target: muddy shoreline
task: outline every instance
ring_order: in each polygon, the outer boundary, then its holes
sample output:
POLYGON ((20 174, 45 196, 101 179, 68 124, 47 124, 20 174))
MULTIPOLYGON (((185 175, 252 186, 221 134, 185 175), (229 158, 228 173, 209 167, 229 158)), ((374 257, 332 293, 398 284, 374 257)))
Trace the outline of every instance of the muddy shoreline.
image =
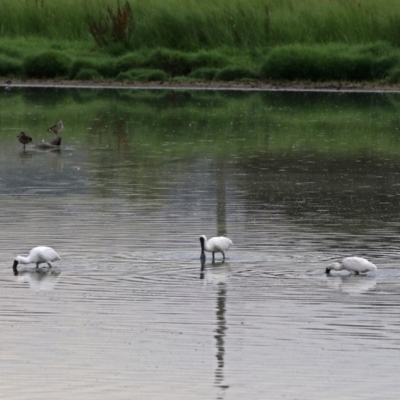
POLYGON ((131 83, 112 81, 88 81, 66 80, 13 80, 11 81, 4 81, 0 86, 9 89, 13 87, 43 87, 66 88, 105 88, 128 89, 152 89, 209 90, 240 90, 263 91, 334 91, 357 92, 400 92, 400 85, 364 82, 364 83, 321 82, 253 82, 249 83, 245 82, 175 82, 171 81, 167 82, 137 82, 131 83))

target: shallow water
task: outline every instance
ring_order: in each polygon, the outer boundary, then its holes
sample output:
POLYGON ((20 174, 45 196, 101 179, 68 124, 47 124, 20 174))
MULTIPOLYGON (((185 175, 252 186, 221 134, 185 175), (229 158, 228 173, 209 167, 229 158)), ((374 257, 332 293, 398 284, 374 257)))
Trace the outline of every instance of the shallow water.
POLYGON ((399 226, 400 166, 398 95, 285 93, 208 93, 149 91, 13 89, 0 95, 0 210, 1 302, 0 314, 1 326, 0 392, 3 398, 77 399, 244 399, 278 398, 299 399, 397 399, 400 387, 396 372, 400 366, 400 330, 398 320, 400 280, 399 226), (20 266, 16 277, 11 269, 13 257, 41 244, 53 246, 63 258, 50 270, 44 266, 37 271, 33 265, 20 266), (198 235, 228 235, 234 242, 225 263, 208 258, 202 271, 198 235), (379 267, 377 273, 354 277, 344 272, 323 273, 327 264, 348 255, 365 256, 379 267), (52 139, 45 129, 61 118, 65 126, 60 152, 42 151, 29 144, 24 152, 15 136, 23 129, 37 142, 52 139))

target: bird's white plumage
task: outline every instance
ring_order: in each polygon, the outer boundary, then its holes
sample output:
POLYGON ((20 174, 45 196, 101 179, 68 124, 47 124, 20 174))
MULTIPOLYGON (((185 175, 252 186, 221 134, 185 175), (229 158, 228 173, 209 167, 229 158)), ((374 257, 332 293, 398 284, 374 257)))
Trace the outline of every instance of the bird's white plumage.
POLYGON ((43 246, 39 246, 32 249, 27 257, 19 255, 15 258, 14 263, 15 268, 18 263, 25 264, 35 263, 37 267, 40 263, 47 263, 51 267, 50 262, 59 260, 61 259, 55 250, 50 247, 43 246))
POLYGON ((222 236, 215 237, 211 238, 208 241, 205 235, 201 235, 200 238, 200 242, 205 244, 204 245, 204 251, 211 252, 212 252, 213 256, 213 260, 214 258, 215 253, 221 253, 223 254, 223 258, 225 258, 225 252, 233 243, 229 238, 222 236))
POLYGON ((372 263, 366 259, 361 257, 346 257, 340 262, 336 262, 329 265, 327 269, 327 273, 329 273, 331 269, 337 270, 338 271, 344 269, 350 272, 353 272, 357 274, 360 273, 372 272, 377 270, 377 267, 372 263))

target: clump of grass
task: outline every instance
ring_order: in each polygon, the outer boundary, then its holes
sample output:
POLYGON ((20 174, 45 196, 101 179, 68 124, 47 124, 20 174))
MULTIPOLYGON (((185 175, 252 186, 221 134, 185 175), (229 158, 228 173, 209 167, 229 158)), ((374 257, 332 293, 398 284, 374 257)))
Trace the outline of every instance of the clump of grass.
POLYGON ((200 50, 192 55, 190 59, 190 64, 193 69, 205 67, 210 68, 212 67, 217 68, 221 68, 227 66, 228 62, 227 57, 222 54, 218 51, 214 50, 209 51, 205 50, 200 50))
POLYGON ((400 67, 396 67, 389 71, 389 72, 387 75, 386 82, 393 84, 397 84, 400 83, 400 67))
POLYGON ((245 79, 256 79, 258 78, 254 71, 248 68, 239 66, 229 66, 222 69, 217 72, 215 76, 215 80, 222 81, 239 81, 245 79))
POLYGON ((122 72, 118 74, 115 79, 118 81, 125 82, 134 81, 129 73, 130 72, 122 72))
POLYGON ((199 68, 195 70, 189 75, 191 78, 208 81, 209 80, 213 80, 218 72, 219 72, 219 68, 207 67, 202 67, 204 68, 199 68))
POLYGON ((60 52, 50 51, 46 51, 35 55, 26 57, 23 62, 23 70, 27 78, 49 78, 64 77, 68 75, 71 61, 67 56, 60 52))
POLYGON ((94 70, 96 69, 95 64, 92 60, 84 59, 79 59, 72 62, 69 75, 71 79, 75 79, 82 69, 90 69, 94 70))
POLYGON ((136 80, 141 81, 150 81, 148 82, 155 81, 159 81, 163 82, 169 80, 168 76, 164 71, 156 69, 152 69, 154 70, 146 70, 146 72, 136 76, 136 80))
POLYGON ((97 70, 90 68, 83 68, 76 74, 75 79, 80 80, 84 80, 89 81, 93 80, 98 81, 103 79, 103 78, 99 73, 97 70))
POLYGON ((139 68, 143 66, 145 62, 145 57, 140 53, 136 53, 130 52, 130 53, 123 55, 125 56, 120 57, 115 61, 115 65, 114 66, 116 71, 118 71, 122 72, 130 70, 130 69, 139 68))
POLYGON ((0 46, 0 54, 3 55, 13 58, 21 58, 21 51, 15 48, 3 43, 1 43, 0 46))
POLYGON ((388 50, 381 50, 379 55, 376 54, 378 48, 372 45, 355 47, 341 44, 333 44, 322 46, 309 46, 296 44, 296 45, 280 46, 271 50, 261 68, 261 76, 263 79, 282 80, 299 80, 322 81, 332 80, 345 81, 363 81, 384 79, 389 72, 400 61, 399 54, 394 49, 388 50))
POLYGON ((79 58, 74 60, 71 65, 69 75, 70 79, 75 79, 78 74, 79 74, 81 70, 87 69, 95 71, 101 76, 104 77, 111 78, 116 76, 117 72, 113 63, 111 59, 107 57, 103 59, 99 59, 79 58))
POLYGON ((190 74, 191 70, 189 56, 184 52, 166 49, 156 49, 150 53, 145 61, 143 66, 147 67, 152 68, 160 69, 170 76, 177 76, 186 75, 190 74))
POLYGON ((140 82, 163 81, 168 80, 168 75, 164 71, 157 69, 132 69, 126 72, 122 72, 117 76, 117 80, 123 81, 140 82))
POLYGON ((116 76, 118 72, 115 67, 114 62, 113 64, 112 59, 106 58, 100 61, 99 61, 95 68, 101 75, 108 78, 112 78, 116 76))
POLYGON ((22 62, 13 58, 4 55, 0 55, 0 76, 8 77, 12 77, 17 76, 21 73, 22 69, 22 62))

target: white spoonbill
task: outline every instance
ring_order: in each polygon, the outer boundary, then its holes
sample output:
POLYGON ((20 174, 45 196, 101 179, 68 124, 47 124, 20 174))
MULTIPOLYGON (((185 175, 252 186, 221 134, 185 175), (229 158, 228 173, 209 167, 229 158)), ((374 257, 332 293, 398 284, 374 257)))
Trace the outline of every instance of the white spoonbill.
POLYGON ((36 268, 38 268, 40 263, 47 263, 51 269, 52 266, 50 262, 52 261, 61 260, 60 256, 55 252, 55 250, 50 247, 43 246, 39 246, 32 249, 27 257, 19 255, 14 259, 13 269, 15 270, 18 264, 18 263, 25 264, 36 263, 36 268))
POLYGON ((340 262, 335 262, 329 265, 326 269, 326 274, 330 274, 330 271, 333 269, 337 271, 344 269, 350 272, 354 272, 357 276, 360 273, 366 273, 370 271, 372 272, 377 270, 377 267, 372 263, 366 259, 361 257, 346 257, 340 262))
POLYGON ((200 257, 203 261, 206 258, 205 251, 212 252, 213 262, 215 258, 215 253, 221 252, 223 256, 223 259, 225 259, 225 251, 234 243, 230 239, 223 236, 215 237, 208 240, 205 235, 201 235, 199 239, 201 244, 201 255, 200 257))

